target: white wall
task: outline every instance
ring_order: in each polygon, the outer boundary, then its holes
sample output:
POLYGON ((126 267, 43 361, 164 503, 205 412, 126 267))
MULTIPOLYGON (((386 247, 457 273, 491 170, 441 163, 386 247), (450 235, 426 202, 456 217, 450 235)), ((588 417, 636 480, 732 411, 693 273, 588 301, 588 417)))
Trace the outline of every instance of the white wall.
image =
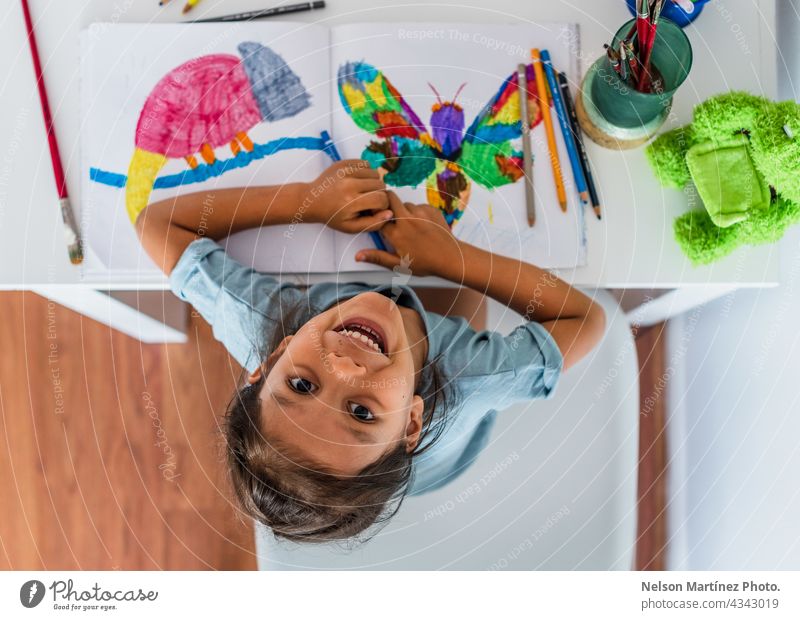
MULTIPOLYGON (((672 382, 668 392, 668 450, 670 455, 668 529, 669 533, 668 566, 672 569, 800 569, 800 227, 796 227, 780 243, 782 286, 768 290, 739 291, 669 322, 667 370, 672 382)), ((777 35, 781 52, 779 64, 780 99, 800 99, 800 0, 779 1, 777 35)), ((742 261, 749 260, 747 251, 739 255, 742 261)))
POLYGON ((777 0, 777 30, 776 37, 779 44, 778 74, 779 90, 779 95, 782 100, 789 99, 800 100, 800 0, 777 0))
POLYGON ((783 261, 794 269, 792 281, 777 289, 762 291, 741 291, 685 315, 672 332, 667 371, 678 377, 683 363, 683 389, 679 378, 668 393, 670 410, 668 448, 671 457, 669 485, 672 502, 668 513, 670 538, 669 567, 685 569, 800 569, 800 365, 800 248, 800 233, 792 232, 793 252, 783 261))
MULTIPOLYGON (((673 569, 800 569, 800 227, 796 227, 780 243, 782 286, 776 289, 736 292, 670 322, 667 368, 672 384, 667 394, 669 410, 668 436, 670 456, 668 529, 669 533, 668 566, 673 569)), ((800 92, 800 0, 782 0, 779 4, 777 35, 781 52, 779 66, 782 99, 797 99, 800 92)), ((740 255, 742 262, 748 259, 746 251, 740 255)))

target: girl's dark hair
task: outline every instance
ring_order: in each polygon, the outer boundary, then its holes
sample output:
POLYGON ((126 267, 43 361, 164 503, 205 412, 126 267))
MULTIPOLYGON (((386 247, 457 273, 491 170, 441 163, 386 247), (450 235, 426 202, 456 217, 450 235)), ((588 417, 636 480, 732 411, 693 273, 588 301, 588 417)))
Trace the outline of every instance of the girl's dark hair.
MULTIPOLYGON (((223 427, 225 437, 227 465, 234 493, 245 513, 270 528, 276 537, 303 543, 319 543, 336 541, 363 542, 376 533, 378 525, 387 522, 399 509, 411 481, 413 459, 431 447, 443 434, 454 397, 436 359, 425 364, 415 391, 423 399, 424 405, 421 436, 416 448, 408 453, 403 442, 354 476, 338 476, 296 456, 288 448, 262 435, 260 392, 267 372, 256 383, 242 387, 235 393, 228 406, 223 427)), ((307 321, 320 312, 312 310, 306 296, 292 298, 284 288, 280 302, 281 318, 259 328, 262 334, 272 332, 266 347, 257 347, 265 361, 286 336, 296 333, 307 321)))

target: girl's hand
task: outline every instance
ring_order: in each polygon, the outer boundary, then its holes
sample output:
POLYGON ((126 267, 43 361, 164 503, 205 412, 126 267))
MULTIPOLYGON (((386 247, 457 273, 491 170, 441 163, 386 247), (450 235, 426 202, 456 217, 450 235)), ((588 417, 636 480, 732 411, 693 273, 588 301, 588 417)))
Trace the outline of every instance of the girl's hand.
POLYGON ((397 254, 376 250, 361 250, 356 255, 356 260, 377 264, 389 269, 397 267, 408 268, 414 276, 440 275, 444 277, 450 264, 463 262, 461 246, 448 227, 441 210, 425 204, 403 203, 395 193, 388 191, 389 205, 395 217, 383 226, 381 233, 396 250, 397 254))
POLYGON ((332 165, 316 180, 308 184, 298 214, 299 222, 303 221, 303 213, 306 213, 306 221, 325 224, 334 229, 349 233, 379 230, 393 214, 389 209, 385 186, 378 172, 370 168, 368 162, 361 160, 343 160, 332 165))

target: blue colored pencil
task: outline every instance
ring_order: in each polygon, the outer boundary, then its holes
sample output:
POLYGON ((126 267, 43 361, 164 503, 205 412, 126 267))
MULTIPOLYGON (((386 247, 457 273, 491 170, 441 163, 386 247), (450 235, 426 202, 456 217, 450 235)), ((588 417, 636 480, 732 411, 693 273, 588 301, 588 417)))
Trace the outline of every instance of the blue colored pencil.
MULTIPOLYGON (((322 137, 325 143, 323 148, 334 161, 341 161, 341 157, 327 131, 322 131, 322 137)), ((378 231, 368 233, 377 249, 383 251, 389 251, 378 231)))
POLYGON ((541 50, 541 56, 552 100, 553 100, 562 133, 569 157, 575 183, 582 203, 586 204, 590 201, 585 178, 572 132, 568 115, 562 99, 560 89, 548 50, 541 50))
POLYGON ((588 158, 582 138, 581 131, 574 104, 569 88, 568 80, 565 73, 559 72, 558 76, 559 84, 561 88, 562 99, 569 117, 573 136, 577 147, 589 194, 593 210, 598 220, 601 220, 601 207, 588 158))

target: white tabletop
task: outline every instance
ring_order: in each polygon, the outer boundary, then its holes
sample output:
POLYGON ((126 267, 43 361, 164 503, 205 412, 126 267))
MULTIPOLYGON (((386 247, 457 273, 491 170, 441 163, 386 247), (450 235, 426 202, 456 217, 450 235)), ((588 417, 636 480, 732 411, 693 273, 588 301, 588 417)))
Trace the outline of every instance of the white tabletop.
MULTIPOLYGON (((19 0, 4 0, 0 14, 0 57, 5 59, 0 81, 0 244, 0 288, 13 289, 59 285, 122 289, 162 288, 164 279, 145 279, 129 273, 84 277, 82 269, 69 265, 47 147, 19 0)), ((604 210, 603 221, 588 218, 588 265, 558 274, 580 286, 666 288, 712 284, 763 286, 778 283, 778 251, 776 245, 744 248, 714 265, 694 269, 673 240, 672 221, 690 207, 685 193, 660 187, 649 168, 641 149, 624 152, 606 150, 586 141, 604 210)), ((709 3, 696 23, 686 29, 694 50, 694 63, 688 80, 678 91, 666 129, 690 122, 692 105, 716 93, 739 89, 776 98, 775 0, 732 0, 709 3)), ((157 0, 30 0, 49 96, 73 202, 79 210, 79 30, 96 21, 119 22, 181 21, 182 0, 174 0, 161 9, 157 0)), ((286 16, 286 20, 308 20, 327 24, 371 21, 492 22, 503 23, 567 21, 580 24, 582 71, 597 57, 618 26, 630 17, 622 0, 593 0, 579 3, 556 0, 474 0, 468 5, 388 0, 330 0, 326 9, 286 16)), ((204 0, 193 11, 195 18, 260 8, 271 3, 260 0, 204 0)), ((347 275, 348 279, 363 279, 356 273, 347 275)))

